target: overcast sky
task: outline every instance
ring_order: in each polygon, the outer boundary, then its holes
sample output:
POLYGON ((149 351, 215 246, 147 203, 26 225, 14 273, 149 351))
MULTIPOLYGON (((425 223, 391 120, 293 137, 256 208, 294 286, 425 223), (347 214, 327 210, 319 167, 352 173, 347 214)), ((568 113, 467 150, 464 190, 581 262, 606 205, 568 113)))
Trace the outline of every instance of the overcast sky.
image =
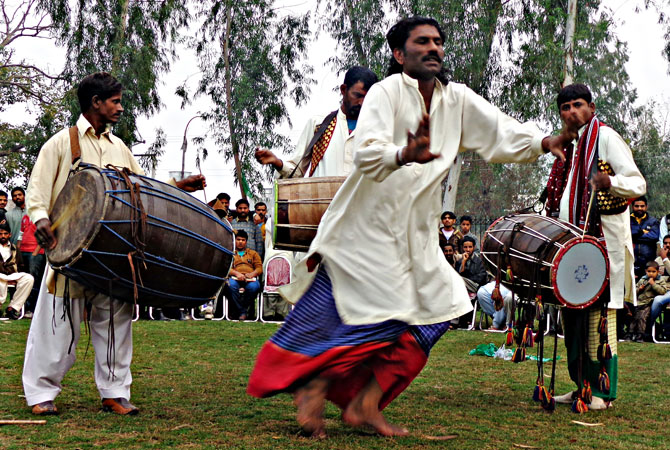
MULTIPOLYGON (((664 40, 662 28, 657 24, 657 14, 646 11, 635 14, 633 8, 639 2, 635 0, 604 0, 603 6, 614 11, 618 35, 628 43, 630 60, 627 67, 633 86, 637 89, 640 105, 652 98, 663 101, 670 98, 667 65, 662 55, 664 40)), ((210 107, 205 98, 181 110, 180 101, 174 94, 175 88, 188 77, 194 88, 198 78, 196 58, 190 50, 179 51, 179 59, 175 61, 169 74, 163 78, 160 94, 165 106, 162 111, 150 118, 141 118, 138 124, 140 132, 147 144, 133 147, 133 153, 144 153, 155 137, 155 129, 160 126, 165 130, 168 140, 166 152, 157 169, 156 179, 168 179, 168 171, 178 171, 181 167, 181 146, 186 123, 200 112, 210 107)), ((310 62, 314 66, 317 83, 311 86, 310 102, 298 109, 291 103, 288 108, 293 122, 292 130, 284 125, 281 131, 296 142, 305 122, 310 116, 321 113, 326 114, 339 105, 339 94, 334 89, 342 82, 324 63, 335 49, 335 42, 324 33, 319 33, 319 39, 312 43, 310 51, 310 62)), ((222 156, 215 151, 213 144, 209 144, 210 156, 202 165, 202 171, 208 180, 207 201, 223 191, 230 193, 234 201, 240 197, 239 188, 233 185, 232 162, 225 163, 222 156)), ((42 67, 46 65, 56 74, 63 67, 64 51, 54 46, 50 40, 25 39, 16 48, 18 54, 42 67)), ((0 113, 0 120, 15 123, 30 120, 24 105, 0 113)), ((282 13, 302 13, 314 7, 315 1, 286 0, 282 13)), ((202 135, 207 130, 203 120, 195 119, 188 129, 188 137, 202 135)), ((190 142, 186 157, 186 171, 196 172, 195 161, 195 145, 190 142)), ((205 199, 200 192, 198 198, 205 199)))

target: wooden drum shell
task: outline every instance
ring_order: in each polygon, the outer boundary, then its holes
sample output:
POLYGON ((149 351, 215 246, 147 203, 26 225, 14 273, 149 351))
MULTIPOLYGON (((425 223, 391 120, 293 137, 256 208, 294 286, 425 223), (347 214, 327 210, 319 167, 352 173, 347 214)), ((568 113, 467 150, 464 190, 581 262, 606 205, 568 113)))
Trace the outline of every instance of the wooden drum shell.
POLYGON ((307 251, 316 234, 321 219, 346 177, 317 177, 307 178, 277 179, 275 185, 275 221, 273 233, 274 248, 283 250, 300 251, 307 251))
MULTIPOLYGON (((132 253, 139 304, 157 307, 196 307, 215 297, 222 286, 232 263, 234 237, 230 224, 222 220, 206 205, 178 188, 147 177, 131 174, 130 182, 139 184, 141 204, 147 215, 144 239, 144 260, 132 253)), ((125 181, 115 171, 91 166, 72 175, 58 197, 50 215, 52 223, 61 222, 54 232, 59 242, 56 248, 46 253, 54 269, 89 288, 127 302, 134 302, 133 275, 127 254, 136 250, 131 228, 132 201, 125 181)))
POLYGON ((499 265, 502 275, 500 281, 522 298, 527 298, 533 294, 531 284, 536 284, 536 269, 541 288, 539 293, 544 303, 562 305, 572 308, 585 308, 594 303, 607 286, 609 270, 609 263, 604 246, 596 239, 590 236, 583 236, 582 230, 564 221, 534 214, 518 214, 499 218, 488 228, 482 246, 481 253, 488 270, 495 275, 499 265), (593 277, 589 289, 593 296, 589 295, 584 299, 573 300, 565 292, 578 290, 581 286, 569 279, 561 281, 562 287, 558 282, 559 269, 564 257, 579 245, 588 248, 588 253, 595 256, 589 263, 593 277), (504 275, 509 267, 516 282, 512 284, 504 275), (571 289, 570 283, 574 283, 575 289, 571 289))

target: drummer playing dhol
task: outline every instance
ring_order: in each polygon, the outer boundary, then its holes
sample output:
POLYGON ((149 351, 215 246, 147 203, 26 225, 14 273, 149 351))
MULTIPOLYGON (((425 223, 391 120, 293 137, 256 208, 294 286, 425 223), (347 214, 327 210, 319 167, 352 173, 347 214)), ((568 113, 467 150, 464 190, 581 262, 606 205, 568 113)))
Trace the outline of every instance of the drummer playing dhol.
POLYGON ((548 185, 547 213, 580 227, 605 240, 610 267, 609 286, 598 301, 584 310, 564 308, 562 313, 570 376, 577 386, 577 390, 556 397, 556 402, 572 404, 575 412, 585 412, 584 405, 593 410, 607 409, 617 396, 618 364, 616 325, 616 310, 623 308, 624 300, 631 302, 636 298, 633 269, 634 260, 628 207, 622 212, 613 214, 601 209, 599 214, 587 212, 593 188, 620 198, 632 199, 642 196, 646 190, 646 182, 634 162, 630 148, 617 132, 599 121, 590 90, 584 84, 572 84, 564 87, 559 93, 557 99, 560 116, 566 128, 577 134, 578 139, 566 150, 566 163, 554 162, 548 185), (601 170, 593 171, 596 150, 597 158, 611 167, 613 174, 609 175, 601 170), (598 356, 599 348, 608 354, 598 356), (609 345, 611 353, 606 351, 609 345))
MULTIPOLYGON (((138 409, 129 402, 130 397, 132 346, 131 324, 133 305, 112 299, 104 294, 89 291, 75 281, 69 280, 69 299, 64 299, 66 282, 65 277, 57 274, 47 266, 27 340, 23 374, 23 383, 26 400, 35 415, 51 415, 59 413, 53 401, 61 390, 61 381, 75 361, 75 350, 80 334, 80 325, 85 315, 86 303, 90 304, 89 319, 92 345, 95 351, 95 379, 102 401, 102 410, 124 415, 138 414, 138 409), (113 358, 107 358, 110 341, 108 332, 110 317, 113 310, 114 338, 111 343, 113 358)), ((121 100, 123 86, 109 73, 100 72, 86 76, 78 85, 77 94, 82 113, 77 121, 75 130, 79 142, 81 163, 103 167, 109 164, 130 169, 137 174, 144 174, 128 147, 110 131, 111 126, 117 123, 123 111, 121 100)), ((66 182, 71 168, 74 164, 69 129, 64 129, 48 140, 41 149, 30 178, 27 199, 27 213, 36 226, 35 236, 41 246, 50 251, 57 243, 49 218, 49 212, 66 182)), ((194 175, 176 183, 177 187, 187 191, 202 189, 206 184, 203 175, 194 175)), ((67 230, 59 230, 62 236, 67 230)))
POLYGON ((279 172, 281 178, 347 176, 353 168, 353 145, 356 125, 363 101, 369 89, 378 79, 374 72, 364 67, 354 66, 347 71, 343 83, 339 88, 343 98, 340 107, 327 116, 314 116, 306 123, 293 155, 287 160, 282 160, 270 150, 260 148, 256 150, 255 157, 261 164, 270 165, 279 172))

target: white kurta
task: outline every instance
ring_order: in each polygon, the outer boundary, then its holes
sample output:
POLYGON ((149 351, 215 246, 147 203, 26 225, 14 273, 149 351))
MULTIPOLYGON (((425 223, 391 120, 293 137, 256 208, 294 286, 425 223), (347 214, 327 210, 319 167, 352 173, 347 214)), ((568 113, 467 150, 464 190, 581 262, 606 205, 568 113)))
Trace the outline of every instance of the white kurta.
MULTIPOLYGON (((630 212, 627 210, 617 215, 601 215, 601 223, 607 249, 610 266, 610 293, 611 297, 609 307, 615 309, 623 308, 624 299, 629 302, 636 302, 636 292, 634 280, 634 257, 630 224, 630 212)), ((612 186, 608 191, 615 196, 625 198, 638 198, 646 193, 646 183, 635 163, 630 149, 620 135, 610 127, 602 126, 599 130, 599 158, 609 163, 615 175, 610 177, 612 186)), ((573 152, 573 160, 565 189, 560 204, 560 219, 568 221, 569 217, 569 194, 573 180, 576 152, 573 152)), ((579 137, 586 129, 585 125, 579 132, 579 137)), ((572 143, 577 149, 577 142, 572 143)))
MULTIPOLYGON (((407 143, 407 130, 415 131, 426 108, 416 80, 399 73, 373 85, 367 95, 357 124, 354 157, 355 168, 336 195, 322 220, 309 254, 320 253, 332 281, 334 298, 341 318, 347 324, 369 324, 394 319, 414 325, 437 323, 459 317, 472 309, 463 281, 445 259, 439 246, 437 230, 441 208, 441 184, 459 151, 474 150, 490 162, 509 162, 532 161, 542 154, 541 143, 543 135, 534 124, 520 124, 463 85, 451 82, 445 87, 437 83, 431 102, 430 119, 431 151, 440 157, 427 164, 410 164, 398 167, 395 153, 407 143)), ((304 260, 296 268, 297 283, 281 293, 295 302, 310 284, 316 271, 308 275, 304 260)))
MULTIPOLYGON (((347 119, 342 109, 338 108, 336 127, 330 142, 322 159, 316 167, 313 177, 347 176, 353 170, 353 147, 355 132, 349 133, 347 119)), ((307 149, 306 148, 312 139, 318 126, 324 121, 325 115, 311 117, 305 126, 294 151, 290 158, 283 161, 283 166, 279 173, 281 178, 288 178, 295 167, 302 159, 307 149)), ((296 172, 296 176, 301 176, 299 168, 296 172)), ((311 164, 305 175, 309 175, 311 164)))

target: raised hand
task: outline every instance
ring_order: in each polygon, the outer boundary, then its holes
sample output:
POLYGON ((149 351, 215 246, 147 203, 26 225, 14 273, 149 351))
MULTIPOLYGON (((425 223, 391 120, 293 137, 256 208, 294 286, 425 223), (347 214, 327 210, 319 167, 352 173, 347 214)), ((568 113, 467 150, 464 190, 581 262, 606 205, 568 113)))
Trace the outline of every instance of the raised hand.
POLYGON ((278 171, 283 167, 283 161, 276 156, 270 149, 256 148, 254 156, 257 161, 264 165, 272 164, 278 171))
POLYGON ((428 115, 424 113, 415 134, 408 130, 407 135, 407 145, 402 152, 402 161, 397 161, 406 163, 415 162, 424 164, 438 157, 430 152, 430 120, 428 115))
POLYGON ((542 141, 542 148, 556 156, 561 161, 565 161, 565 156, 564 149, 574 141, 577 137, 577 131, 569 128, 565 127, 558 136, 547 136, 542 141))
POLYGON ((204 176, 200 174, 196 175, 192 175, 182 180, 176 182, 177 187, 187 192, 192 192, 206 188, 206 181, 204 176))

